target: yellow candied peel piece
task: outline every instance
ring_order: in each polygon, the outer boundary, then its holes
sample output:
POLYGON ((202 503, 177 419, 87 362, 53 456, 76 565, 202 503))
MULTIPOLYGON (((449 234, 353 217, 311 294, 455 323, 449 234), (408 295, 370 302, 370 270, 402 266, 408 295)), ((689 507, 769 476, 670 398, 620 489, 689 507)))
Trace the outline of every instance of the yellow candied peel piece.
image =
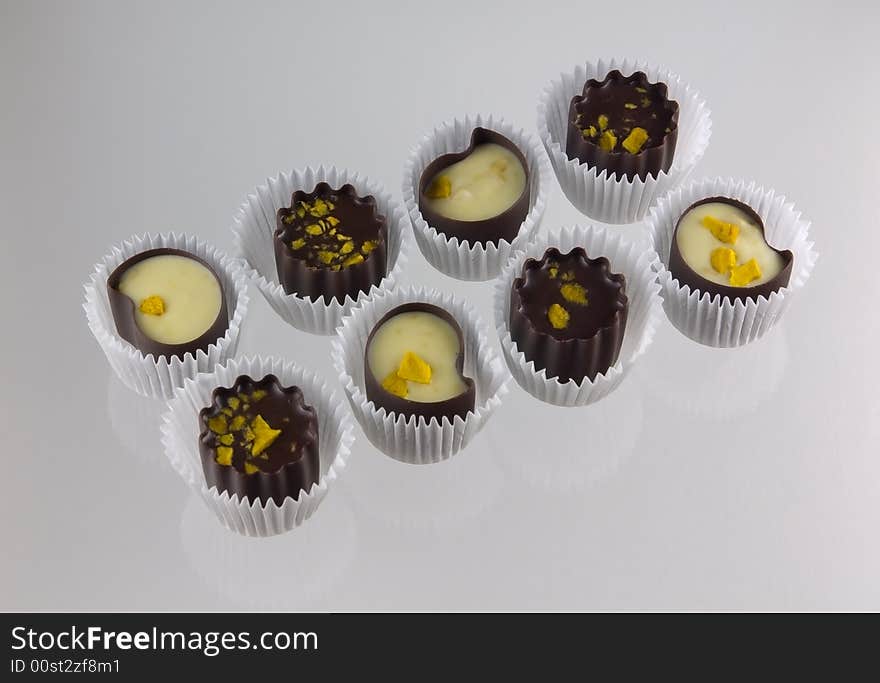
POLYGON ((158 295, 147 296, 140 304, 139 309, 143 314, 159 316, 164 314, 166 308, 164 300, 158 295))
POLYGON ((371 240, 367 240, 362 244, 361 248, 362 254, 366 255, 370 253, 378 246, 378 242, 371 240))
POLYGON ((440 175, 433 180, 425 191, 426 197, 433 199, 440 199, 450 197, 452 193, 451 186, 451 181, 448 176, 440 175))
POLYGON ((743 264, 733 267, 730 272, 729 284, 734 287, 743 287, 755 280, 759 279, 762 275, 760 268, 756 260, 753 258, 743 264))
POLYGON ((319 197, 315 199, 309 211, 310 215, 319 218, 323 217, 329 214, 329 212, 335 208, 334 204, 319 197))
POLYGON ((226 446, 219 446, 216 450, 216 462, 221 465, 226 466, 231 466, 232 462, 233 448, 226 446))
POLYGON ((226 434, 228 431, 228 424, 226 415, 221 414, 208 419, 207 425, 210 431, 219 435, 226 434))
POLYGON ((629 102, 624 104, 625 109, 632 110, 636 109, 639 106, 634 103, 629 103, 629 102))
POLYGON ((740 231, 739 226, 733 223, 723 221, 710 215, 705 215, 701 221, 702 225, 708 229, 719 241, 731 244, 735 244, 738 238, 740 231))
POLYGON ((273 429, 265 420, 261 415, 257 415, 250 424, 254 434, 254 439, 251 451, 254 456, 258 456, 271 446, 281 433, 282 429, 273 429))
POLYGON ((563 297, 566 301, 581 305, 587 305, 588 302, 586 289, 580 284, 573 282, 567 282, 561 286, 560 290, 563 297))
POLYGON ((423 359, 415 353, 411 351, 407 351, 404 355, 397 370, 397 375, 402 379, 428 385, 431 382, 432 374, 431 366, 423 359))
POLYGON ((599 147, 606 152, 610 152, 615 149, 617 142, 617 138, 611 130, 605 130, 599 138, 599 147))
POLYGON ((598 133, 597 128, 591 125, 583 130, 583 137, 595 138, 598 133))
POLYGON ((343 255, 347 254, 354 250, 354 242, 350 240, 343 243, 339 249, 339 253, 343 255))
POLYGON ((601 114, 598 117, 598 125, 600 131, 604 131, 607 129, 609 121, 607 115, 601 114))
POLYGON ((330 226, 335 228, 335 227, 339 225, 340 221, 341 220, 336 217, 331 215, 326 217, 326 221, 330 226))
POLYGON ((218 441, 223 445, 228 446, 232 446, 234 442, 234 434, 228 433, 218 437, 218 441))
POLYGON ((710 262, 713 269, 720 274, 725 275, 729 273, 736 265, 737 258, 736 253, 733 249, 726 247, 718 247, 711 252, 710 257, 710 262))
POLYGON ((334 252, 325 250, 321 250, 316 253, 318 258, 323 264, 328 265, 336 258, 336 254, 334 252))
POLYGON ((360 263, 364 261, 364 257, 359 253, 354 253, 343 261, 342 266, 347 267, 360 263))
POLYGON ((259 468, 248 462, 244 463, 245 474, 249 475, 258 472, 259 468))
POLYGON ((227 399, 227 404, 231 409, 236 410, 238 409, 241 403, 241 399, 234 396, 227 399))
POLYGON ((317 236, 323 234, 323 228, 319 223, 314 223, 306 226, 304 229, 306 233, 312 236, 317 236))
POLYGON ((408 394, 408 390, 407 381, 399 376, 397 371, 393 371, 384 379, 381 384, 384 390, 401 398, 406 398, 408 394))
POLYGON ((292 250, 298 250, 305 246, 305 239, 301 238, 297 238, 291 242, 290 246, 292 250))
POLYGON ((246 418, 242 415, 238 415, 233 417, 229 424, 230 430, 235 431, 239 431, 245 426, 246 418))
POLYGON ((558 274, 558 266, 553 265, 555 266, 550 266, 548 270, 548 274, 551 279, 556 279, 556 278, 558 274))
POLYGON ((563 307, 556 303, 552 303, 548 310, 547 317, 552 326, 556 329, 565 329, 568 325, 570 318, 569 312, 563 307))
POLYGON ((631 131, 629 135, 625 138, 622 144, 623 148, 628 152, 632 154, 636 154, 640 152, 642 148, 647 141, 649 136, 646 130, 640 127, 634 127, 631 131))
POLYGON ((252 392, 251 397, 251 402, 256 402, 266 397, 267 393, 266 390, 259 389, 252 392))

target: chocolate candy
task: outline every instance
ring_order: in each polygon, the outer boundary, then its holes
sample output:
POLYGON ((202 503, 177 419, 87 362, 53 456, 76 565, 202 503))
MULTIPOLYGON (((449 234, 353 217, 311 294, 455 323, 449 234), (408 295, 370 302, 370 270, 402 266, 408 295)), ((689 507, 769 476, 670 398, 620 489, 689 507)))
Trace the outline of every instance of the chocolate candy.
POLYGON ((308 491, 320 478, 318 447, 318 423, 315 410, 306 404, 301 390, 297 387, 283 387, 275 375, 267 375, 258 382, 247 376, 239 376, 232 387, 215 389, 212 396, 212 404, 199 412, 199 447, 207 486, 249 501, 260 500, 264 505, 272 499, 279 507, 287 496, 298 500, 301 490, 308 491))
POLYGON ((546 370, 547 376, 563 382, 570 380, 579 382, 586 378, 592 380, 616 362, 624 337, 628 307, 624 275, 611 273, 609 261, 604 257, 590 259, 583 248, 578 247, 563 255, 555 248, 548 249, 540 260, 527 259, 523 266, 521 276, 515 279, 511 289, 509 326, 512 339, 538 370, 546 370))
POLYGON ((356 298, 361 291, 368 292, 373 285, 378 285, 387 272, 387 229, 385 216, 379 215, 375 199, 371 196, 359 197, 353 185, 347 184, 335 191, 326 183, 320 182, 310 194, 300 190, 293 193, 290 207, 280 209, 276 215, 277 226, 273 239, 279 280, 286 293, 314 299, 323 297, 327 303, 334 298, 343 302, 347 295, 356 298))
POLYGON ((513 142, 497 132, 479 127, 473 130, 469 146, 464 151, 442 155, 430 163, 422 173, 419 183, 419 208, 426 222, 449 239, 454 238, 471 243, 497 243, 502 239, 511 242, 516 236, 529 210, 529 174, 527 160, 513 142))
POLYGON ((460 327, 454 317, 441 308, 425 303, 408 303, 395 308, 384 315, 372 330, 366 343, 364 364, 366 396, 375 406, 397 414, 423 416, 426 420, 447 418, 451 420, 457 415, 463 418, 474 409, 476 390, 474 381, 462 374, 464 359, 464 338, 460 327))
POLYGON ((207 262, 185 251, 167 248, 160 248, 142 252, 126 260, 112 272, 107 281, 108 300, 119 335, 145 354, 182 357, 187 353, 195 354, 199 350, 207 351, 208 347, 224 334, 229 323, 222 281, 207 262))
POLYGON ((566 152, 569 158, 575 159, 620 178, 624 175, 629 181, 636 177, 643 180, 671 167, 677 140, 679 108, 677 102, 668 99, 666 85, 662 83, 651 83, 642 71, 625 77, 619 70, 612 70, 601 82, 591 78, 585 83, 582 95, 573 97, 570 105, 566 152))
POLYGON ((777 250, 767 243, 762 219, 751 207, 737 200, 725 197, 711 197, 699 201, 690 206, 678 220, 673 237, 669 259, 669 270, 682 286, 733 300, 750 298, 767 297, 773 292, 788 285, 793 265, 793 252, 777 250))

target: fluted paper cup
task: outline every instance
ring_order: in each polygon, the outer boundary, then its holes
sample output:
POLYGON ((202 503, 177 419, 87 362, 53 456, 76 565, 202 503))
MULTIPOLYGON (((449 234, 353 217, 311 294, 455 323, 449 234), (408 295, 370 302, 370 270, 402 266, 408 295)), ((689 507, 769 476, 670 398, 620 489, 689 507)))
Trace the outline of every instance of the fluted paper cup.
POLYGON ((85 298, 84 307, 89 327, 102 349, 111 367, 122 383, 139 394, 155 398, 169 398, 175 389, 198 373, 207 372, 235 355, 241 327, 248 308, 247 276, 240 264, 199 238, 193 236, 173 233, 134 236, 114 247, 95 267, 89 280, 85 285, 85 298), (221 281, 230 318, 226 333, 204 350, 197 350, 195 354, 188 352, 182 357, 144 354, 118 334, 107 294, 107 278, 121 263, 139 253, 156 248, 171 248, 191 253, 211 265, 221 281))
POLYGON ((232 531, 249 536, 272 536, 289 531, 302 524, 312 516, 343 469, 354 439, 352 423, 337 393, 329 388, 328 384, 313 373, 290 362, 272 357, 248 357, 231 361, 209 374, 200 374, 196 379, 189 379, 175 392, 162 417, 161 438, 166 456, 174 469, 194 492, 198 494, 221 523, 232 531), (256 380, 272 373, 286 386, 295 385, 302 390, 306 404, 315 408, 318 420, 318 446, 321 476, 307 491, 301 490, 298 500, 288 497, 280 507, 272 499, 267 503, 218 492, 215 486, 207 487, 199 449, 199 412, 211 404, 214 388, 232 386, 238 376, 247 375, 256 380))
POLYGON ((588 225, 568 227, 539 237, 513 256, 496 284, 494 300, 495 325, 506 363, 517 383, 536 398, 554 405, 572 407, 588 405, 605 397, 617 387, 651 343, 662 318, 660 292, 654 269, 659 260, 653 250, 645 250, 638 243, 629 241, 612 229, 588 225), (623 343, 617 360, 610 368, 593 379, 585 378, 579 382, 548 377, 545 369, 538 370, 512 339, 509 328, 510 294, 514 279, 521 274, 524 262, 529 258, 540 259, 549 247, 555 247, 564 254, 576 247, 583 247, 590 258, 606 257, 610 263, 610 271, 625 275, 628 311, 623 343))
POLYGON ((685 335, 702 344, 715 347, 737 347, 758 339, 778 321, 787 309, 794 294, 807 283, 818 256, 809 235, 810 224, 784 196, 751 182, 727 178, 713 178, 693 182, 663 197, 645 220, 655 249, 660 258, 656 266, 658 281, 662 288, 663 306, 671 323, 685 335), (776 249, 792 251, 794 258, 789 284, 765 297, 732 300, 683 286, 667 268, 676 223, 687 208, 698 200, 715 196, 729 197, 745 203, 759 214, 764 224, 766 240, 776 249))
POLYGON ((403 196, 418 246, 425 258, 433 267, 447 275, 461 280, 482 281, 496 278, 512 252, 520 248, 537 231, 546 205, 551 179, 549 166, 537 140, 531 135, 507 122, 503 118, 484 114, 479 114, 445 122, 426 135, 412 151, 404 167, 403 196), (426 222, 418 206, 419 181, 426 167, 435 159, 445 154, 463 151, 469 146, 472 132, 477 126, 498 132, 513 142, 527 159, 530 183, 529 211, 512 243, 503 239, 496 243, 480 243, 460 242, 457 237, 449 239, 426 222))
POLYGON ((450 294, 424 288, 405 288, 377 294, 361 304, 345 317, 332 343, 331 356, 353 413, 368 439, 384 453, 400 461, 416 464, 435 463, 451 457, 467 446, 498 407, 507 389, 508 374, 492 349, 483 327, 471 306, 450 294), (403 416, 378 407, 366 398, 364 376, 364 354, 369 334, 384 314, 396 307, 409 302, 421 302, 435 305, 450 313, 457 321, 464 335, 465 356, 463 370, 465 376, 473 378, 476 386, 475 408, 464 417, 425 420, 423 416, 403 416))
POLYGON ((407 260, 406 250, 408 229, 406 213, 401 205, 379 184, 346 169, 320 166, 316 169, 311 167, 281 173, 253 190, 239 208, 232 227, 237 251, 246 261, 248 271, 266 300, 277 314, 290 325, 307 332, 328 335, 333 334, 341 319, 357 304, 376 292, 393 288, 407 260), (277 210, 290 206, 293 193, 298 190, 312 191, 319 182, 325 182, 335 189, 350 183, 360 196, 372 195, 376 200, 378 212, 386 218, 388 232, 387 259, 387 274, 378 285, 373 285, 369 291, 360 291, 356 297, 348 296, 341 302, 334 298, 327 304, 322 296, 316 299, 286 293, 280 283, 277 271, 273 241, 277 210))
POLYGON ((577 209, 594 220, 614 224, 625 224, 640 221, 657 198, 682 183, 705 152, 711 135, 710 110, 700 94, 675 74, 664 68, 653 66, 643 61, 617 58, 578 65, 572 72, 562 74, 547 86, 539 99, 537 124, 539 134, 564 194, 577 209), (615 68, 627 76, 637 71, 643 71, 651 82, 662 82, 667 85, 669 98, 678 102, 680 108, 676 148, 670 169, 644 179, 637 178, 616 180, 614 175, 569 158, 565 151, 571 98, 582 93, 586 81, 591 78, 602 79, 615 68))

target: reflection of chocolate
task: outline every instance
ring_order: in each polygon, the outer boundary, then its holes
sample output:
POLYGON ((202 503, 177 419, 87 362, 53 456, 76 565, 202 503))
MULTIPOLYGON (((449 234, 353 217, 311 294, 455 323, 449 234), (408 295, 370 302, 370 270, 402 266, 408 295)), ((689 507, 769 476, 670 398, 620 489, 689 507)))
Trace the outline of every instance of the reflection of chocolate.
POLYGON ((323 296, 327 303, 334 298, 342 302, 347 295, 356 298, 360 292, 368 292, 373 285, 378 285, 387 272, 387 230, 385 217, 379 214, 375 198, 371 196, 359 197, 353 185, 347 184, 335 191, 326 183, 321 181, 310 194, 300 190, 293 193, 290 207, 278 209, 276 218, 277 226, 273 240, 279 280, 286 294, 317 299, 323 296))
POLYGON ((555 377, 560 381, 582 381, 585 377, 593 380, 597 374, 604 372, 616 362, 624 337, 628 307, 624 275, 611 273, 609 261, 604 257, 590 259, 583 248, 577 247, 563 255, 555 248, 548 249, 541 260, 527 259, 522 267, 522 275, 514 280, 511 290, 509 327, 512 340, 538 370, 546 370, 548 377, 555 377))
POLYGON ((660 83, 651 83, 642 71, 625 77, 619 70, 612 70, 601 82, 591 78, 585 83, 582 94, 571 99, 566 149, 567 156, 618 178, 625 176, 629 180, 638 177, 643 180, 671 167, 677 140, 679 108, 677 102, 668 99, 667 85, 660 83))
MULTIPOLYGON (((209 263, 194 255, 185 251, 169 248, 158 248, 139 253, 126 260, 115 269, 108 278, 107 283, 108 300, 117 330, 120 336, 145 354, 152 354, 157 358, 161 356, 170 357, 175 356, 183 358, 186 353, 194 354, 199 350, 207 351, 208 347, 224 335, 229 324, 225 294, 222 281, 209 263), (205 331, 192 340, 181 343, 163 343, 148 336, 137 323, 136 315, 137 303, 119 290, 120 282, 127 271, 135 265, 154 256, 173 255, 188 258, 203 266, 215 276, 220 290, 220 308, 215 320, 205 331)), ((168 283, 160 283, 165 287, 168 283)))
MULTIPOLYGON (((708 292, 711 296, 727 297, 732 301, 738 299, 745 300, 751 298, 756 300, 760 296, 769 297, 771 293, 788 285, 793 267, 793 253, 788 250, 777 250, 766 242, 764 223, 759 214, 747 204, 731 198, 723 197, 711 197, 697 201, 686 209, 677 221, 670 250, 668 269, 681 286, 689 286, 692 291, 708 292), (715 203, 731 206, 742 216, 742 220, 736 222, 744 234, 738 239, 746 239, 745 231, 750 224, 756 228, 762 243, 771 252, 775 252, 780 260, 778 272, 764 282, 754 285, 735 286, 718 283, 704 277, 694 270, 682 255, 679 245, 679 234, 683 220, 690 212, 698 207, 715 203)), ((717 240, 713 247, 737 251, 737 242, 725 237, 727 241, 717 240)), ((710 258, 708 252, 705 257, 710 258)))
POLYGON ((302 392, 298 387, 283 387, 275 375, 268 375, 258 382, 247 376, 239 376, 231 388, 216 388, 212 394, 212 405, 199 412, 199 447, 207 486, 249 501, 259 500, 265 504, 271 499, 281 507, 286 497, 299 499, 301 489, 307 492, 320 478, 318 447, 318 424, 315 410, 305 404, 302 392))
MULTIPOLYGON (((445 417, 451 421, 457 415, 464 418, 474 409, 476 397, 476 388, 474 380, 463 375, 464 355, 464 338, 461 328, 455 318, 442 308, 426 303, 407 303, 393 309, 384 315, 376 324, 368 337, 364 353, 365 392, 368 400, 373 402, 377 409, 382 407, 387 411, 406 416, 423 416, 427 422, 434 418, 439 422, 445 417), (376 376, 371 366, 370 359, 371 348, 377 333, 384 324, 396 316, 412 312, 427 313, 448 324, 454 331, 458 344, 458 350, 454 357, 449 360, 462 384, 462 392, 444 400, 429 402, 410 400, 390 392, 383 385, 383 378, 376 376)), ((418 352, 414 345, 408 349, 418 352)))
POLYGON ((492 130, 478 127, 473 130, 470 143, 466 149, 460 152, 444 154, 431 162, 425 169, 420 177, 418 191, 419 209, 428 224, 448 239, 454 238, 471 243, 497 243, 502 239, 512 243, 529 211, 530 192, 529 167, 524 155, 511 140, 492 130), (519 161, 526 175, 525 187, 517 200, 508 208, 494 216, 480 220, 467 221, 454 219, 443 215, 432 208, 427 200, 426 191, 431 183, 440 172, 469 156, 478 145, 493 143, 508 149, 519 161))

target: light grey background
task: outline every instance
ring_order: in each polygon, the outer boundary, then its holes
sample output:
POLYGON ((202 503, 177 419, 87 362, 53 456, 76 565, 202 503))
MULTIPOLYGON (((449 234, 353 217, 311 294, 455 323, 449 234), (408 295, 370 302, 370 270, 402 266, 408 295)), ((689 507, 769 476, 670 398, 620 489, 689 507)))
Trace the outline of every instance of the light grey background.
MULTIPOLYGON (((880 455, 878 231, 878 3, 517 2, 340 3, 0 2, 0 302, 0 429, 3 435, 1 607, 7 609, 282 609, 739 608, 757 609, 880 608, 880 455), (722 174, 753 179, 784 192, 810 220, 821 257, 814 274, 781 324, 757 344, 738 350, 703 349, 664 321, 652 346, 617 392, 593 408, 567 409, 544 407, 514 384, 506 402, 471 447, 447 464, 419 468, 390 461, 358 435, 350 467, 308 525, 269 541, 240 538, 223 530, 165 462, 158 440, 160 404, 131 394, 112 375, 83 318, 81 284, 110 245, 137 232, 175 230, 196 233, 230 250, 232 215, 248 190, 282 169, 322 163, 358 168, 399 195, 403 163, 411 147, 438 122, 470 112, 495 112, 534 130, 537 96, 547 82, 579 61, 612 55, 644 57, 672 68, 702 92, 712 108, 714 134, 693 178, 722 174)), ((332 377, 327 340, 288 328, 254 289, 240 351, 286 355, 332 377)), ((406 277, 474 299, 488 323, 492 285, 458 283, 432 270, 414 248, 406 277)), ((543 228, 585 220, 554 186, 543 228)))

